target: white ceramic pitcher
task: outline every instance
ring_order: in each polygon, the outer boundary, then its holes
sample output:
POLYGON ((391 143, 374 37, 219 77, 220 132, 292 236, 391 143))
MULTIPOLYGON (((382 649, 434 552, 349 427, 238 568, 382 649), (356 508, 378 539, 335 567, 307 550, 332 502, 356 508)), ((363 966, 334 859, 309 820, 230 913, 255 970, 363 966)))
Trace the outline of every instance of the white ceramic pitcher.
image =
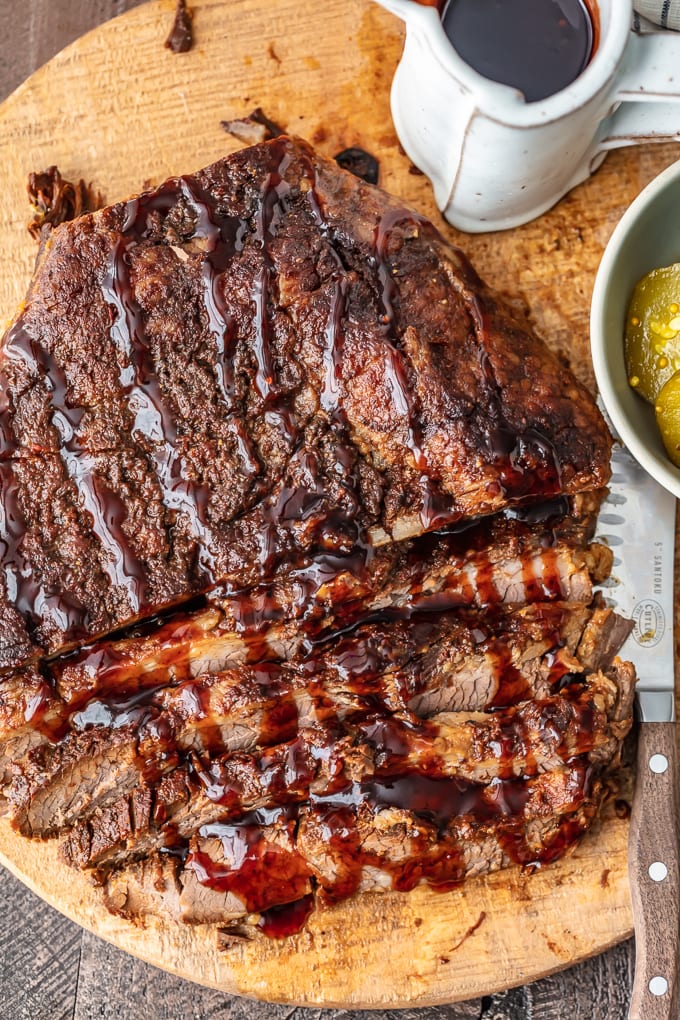
POLYGON ((680 33, 664 32, 642 35, 632 32, 632 0, 597 0, 596 13, 599 20, 599 44, 587 67, 569 86, 544 100, 528 104, 518 90, 483 77, 457 54, 445 33, 437 8, 412 0, 376 0, 406 22, 406 44, 393 81, 391 97, 392 113, 398 136, 409 158, 431 179, 437 204, 449 222, 462 230, 477 232, 515 227, 539 215, 599 167, 609 149, 646 140, 680 140, 680 33))

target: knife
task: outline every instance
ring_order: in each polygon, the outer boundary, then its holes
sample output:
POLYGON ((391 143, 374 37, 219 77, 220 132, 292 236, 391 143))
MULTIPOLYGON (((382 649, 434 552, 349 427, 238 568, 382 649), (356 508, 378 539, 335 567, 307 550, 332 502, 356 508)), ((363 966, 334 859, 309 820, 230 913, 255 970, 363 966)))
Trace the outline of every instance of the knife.
POLYGON ((616 442, 613 450, 610 489, 598 519, 598 538, 612 547, 614 562, 611 579, 602 587, 607 600, 618 612, 634 621, 634 628, 618 655, 633 662, 638 675, 637 702, 639 713, 637 773, 631 814, 628 861, 636 945, 635 968, 629 1020, 677 1020, 680 1015, 680 990, 678 986, 678 942, 680 931, 678 852, 679 787, 676 764, 676 734, 674 700, 674 649, 673 626, 675 498, 646 473, 623 445, 616 442))

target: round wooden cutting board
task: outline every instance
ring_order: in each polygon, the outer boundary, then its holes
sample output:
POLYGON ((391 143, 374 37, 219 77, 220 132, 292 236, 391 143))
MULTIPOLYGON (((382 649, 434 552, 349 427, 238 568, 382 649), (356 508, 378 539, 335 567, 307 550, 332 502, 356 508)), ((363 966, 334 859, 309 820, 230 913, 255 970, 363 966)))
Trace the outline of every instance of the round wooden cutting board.
MULTIPOLYGON (((0 147, 4 157, 0 214, 0 316, 10 318, 25 292, 36 249, 24 226, 29 214, 25 188, 27 173, 56 163, 66 178, 88 180, 111 202, 174 173, 193 171, 239 146, 220 126, 220 120, 242 116, 258 106, 291 133, 301 134, 330 156, 349 145, 360 145, 380 157, 380 183, 435 219, 496 287, 527 303, 540 334, 569 357, 582 380, 593 386, 586 332, 591 289, 601 251, 623 209, 651 177, 680 154, 676 146, 648 147, 612 154, 597 175, 538 221, 509 233, 465 236, 444 225, 434 207, 428 183, 400 152, 389 114, 389 84, 402 47, 402 25, 368 0, 194 0, 195 48, 176 56, 162 46, 172 20, 174 0, 160 0, 140 7, 84 37, 39 71, 0 107, 0 147)), ((251 941, 219 954, 213 928, 152 924, 142 929, 109 914, 85 877, 58 864, 55 845, 24 841, 0 821, 0 860, 44 899, 93 932, 152 963, 193 980, 239 994, 296 1004, 355 1007, 418 1006, 461 1000, 525 982, 574 963, 629 936, 632 926, 626 872, 627 821, 617 817, 612 801, 600 823, 570 858, 529 876, 511 869, 442 894, 423 888, 408 894, 371 895, 313 915, 304 933, 282 941, 251 941)))

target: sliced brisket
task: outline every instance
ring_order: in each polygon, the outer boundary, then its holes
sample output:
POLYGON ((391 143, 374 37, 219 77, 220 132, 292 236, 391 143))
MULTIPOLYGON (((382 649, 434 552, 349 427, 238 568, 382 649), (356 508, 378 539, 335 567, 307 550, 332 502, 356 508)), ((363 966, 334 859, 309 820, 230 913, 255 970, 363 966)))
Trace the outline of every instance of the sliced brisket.
POLYGON ((32 837, 60 836, 64 861, 98 873, 109 908, 129 918, 163 917, 280 935, 303 921, 314 904, 370 890, 445 887, 509 863, 547 863, 572 846, 591 822, 632 720, 634 670, 616 656, 630 629, 594 591, 612 570, 612 551, 592 539, 609 471, 610 435, 589 393, 423 217, 318 156, 304 143, 281 136, 129 200, 62 225, 45 235, 29 294, 0 349, 0 778, 14 827, 32 837))
MULTIPOLYGON (((230 596, 214 595, 208 605, 190 612, 183 610, 165 622, 153 619, 124 639, 98 642, 40 667, 5 675, 0 681, 0 776, 7 763, 42 741, 60 739, 70 728, 70 719, 94 699, 113 699, 117 717, 129 700, 205 672, 216 672, 250 662, 308 657, 323 639, 325 656, 333 633, 347 631, 364 619, 375 619, 385 655, 392 642, 408 644, 409 622, 426 612, 436 622, 436 611, 459 605, 494 607, 494 614, 463 619, 442 652, 436 632, 419 640, 431 644, 430 659, 446 658, 450 681, 439 671, 439 686, 421 670, 404 673, 403 682, 410 685, 415 710, 424 715, 448 708, 460 682, 464 708, 466 694, 497 683, 498 664, 505 661, 499 639, 490 643, 470 636, 470 627, 494 632, 512 619, 502 611, 503 600, 527 601, 571 597, 586 603, 592 596, 592 581, 606 573, 612 554, 602 545, 578 545, 590 538, 592 507, 581 498, 577 506, 561 517, 553 506, 533 520, 490 518, 458 533, 430 536, 381 549, 361 577, 352 572, 353 561, 318 561, 312 569, 281 572, 275 583, 230 596), (27 716, 22 706, 37 683, 41 695, 27 716)), ((507 643, 514 657, 523 656, 529 613, 518 612, 507 643)), ((585 608, 555 609, 560 628, 577 629, 585 608)), ((626 624, 610 621, 612 657, 619 637, 625 636, 626 624)), ((548 605, 533 613, 534 627, 550 628, 548 605)), ((589 672, 602 666, 592 655, 582 663, 589 672)), ((596 625, 591 641, 602 646, 602 625, 596 625)), ((398 646, 390 661, 398 665, 398 646)), ((565 641, 561 659, 572 646, 565 641)))
MULTIPOLYGON (((577 756, 599 768, 615 759, 630 725, 633 673, 618 666, 609 677, 599 674, 563 690, 560 695, 490 714, 444 714, 426 722, 365 712, 339 726, 337 717, 326 717, 313 728, 301 729, 293 740, 253 754, 234 753, 212 759, 191 754, 188 763, 168 773, 153 787, 136 787, 133 792, 91 812, 87 821, 81 809, 73 816, 85 818, 75 824, 63 843, 64 858, 82 867, 118 866, 131 856, 141 856, 179 836, 186 837, 201 826, 265 807, 305 801, 311 796, 331 796, 332 790, 368 786, 395 776, 428 777, 474 787, 550 771, 561 771, 577 756)), ((73 818, 52 814, 35 823, 35 796, 23 821, 30 831, 49 835, 59 822, 73 825, 73 818)))
POLYGON ((488 873, 511 862, 526 865, 553 860, 582 835, 594 814, 601 795, 601 785, 591 767, 576 759, 565 771, 546 773, 533 780, 500 780, 481 788, 435 780, 378 782, 351 791, 351 796, 319 798, 308 812, 302 814, 295 844, 309 865, 325 899, 338 900, 358 892, 412 888, 421 881, 448 888, 468 876, 488 873))
POLYGON ((209 673, 167 686, 151 685, 143 673, 136 688, 92 685, 87 700, 60 702, 43 680, 39 690, 44 700, 38 738, 33 720, 27 721, 19 700, 16 711, 4 713, 4 759, 13 778, 7 788, 14 824, 23 831, 45 835, 69 825, 107 803, 111 796, 122 795, 175 766, 190 751, 211 754, 254 750, 294 738, 298 729, 336 721, 342 725, 369 712, 398 712, 425 716, 448 711, 475 712, 548 696, 585 669, 574 654, 587 632, 607 629, 611 610, 550 604, 500 611, 495 619, 471 611, 467 616, 433 614, 391 624, 365 624, 346 636, 322 645, 300 661, 246 665, 217 674, 209 673), (16 760, 29 733, 26 758, 16 760))
POLYGON ((549 862, 573 847, 588 828, 603 796, 603 786, 589 769, 576 760, 566 772, 544 776, 532 783, 502 781, 487 789, 455 787, 433 780, 410 784, 401 807, 393 803, 399 779, 392 786, 375 784, 294 808, 253 812, 240 821, 216 821, 205 825, 170 854, 154 855, 106 874, 103 879, 105 900, 111 909, 137 921, 153 915, 195 924, 216 923, 240 937, 256 937, 278 915, 267 912, 293 902, 308 911, 310 892, 323 901, 335 901, 357 893, 410 889, 423 882, 448 889, 469 877, 484 874, 516 862, 525 866, 549 862))

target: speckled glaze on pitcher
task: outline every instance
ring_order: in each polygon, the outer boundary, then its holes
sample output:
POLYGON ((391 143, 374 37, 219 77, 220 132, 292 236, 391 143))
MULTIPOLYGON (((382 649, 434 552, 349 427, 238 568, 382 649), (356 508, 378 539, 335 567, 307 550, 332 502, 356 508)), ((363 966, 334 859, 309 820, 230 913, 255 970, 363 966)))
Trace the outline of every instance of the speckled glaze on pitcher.
POLYGON ((398 136, 410 159, 431 179, 438 206, 451 224, 470 233, 517 227, 541 214, 598 168, 609 149, 642 141, 680 140, 680 34, 665 31, 641 36, 632 31, 632 0, 599 0, 592 6, 600 40, 584 71, 569 86, 541 101, 527 103, 519 90, 483 77, 460 57, 445 34, 437 5, 410 0, 376 0, 406 22, 406 44, 393 81, 391 97, 392 113, 398 136))

